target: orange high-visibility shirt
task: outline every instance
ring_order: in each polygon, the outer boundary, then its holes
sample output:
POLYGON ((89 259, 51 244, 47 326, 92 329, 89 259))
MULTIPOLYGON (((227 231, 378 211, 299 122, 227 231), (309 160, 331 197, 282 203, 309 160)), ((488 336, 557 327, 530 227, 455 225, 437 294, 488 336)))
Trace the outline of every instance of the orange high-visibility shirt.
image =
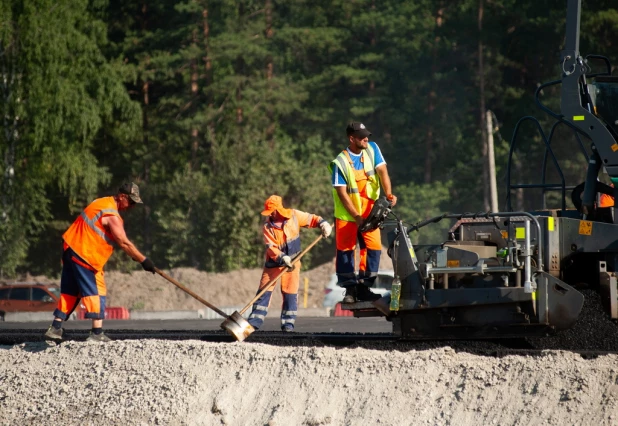
MULTIPOLYGON (((606 194, 600 194, 599 201, 599 206, 600 208, 609 207, 613 207, 614 205, 614 197, 606 194)), ((614 185, 615 184, 611 183, 610 185, 613 189, 614 185)))
POLYGON ((609 207, 613 207, 614 205, 614 197, 611 196, 606 194, 600 194, 599 202, 599 206, 600 208, 609 207))
POLYGON ((101 223, 101 218, 108 216, 116 216, 120 218, 116 203, 113 197, 103 197, 95 200, 90 204, 86 208, 63 235, 63 238, 66 244, 91 266, 98 271, 102 270, 105 264, 113 252, 113 237, 105 228, 101 223))

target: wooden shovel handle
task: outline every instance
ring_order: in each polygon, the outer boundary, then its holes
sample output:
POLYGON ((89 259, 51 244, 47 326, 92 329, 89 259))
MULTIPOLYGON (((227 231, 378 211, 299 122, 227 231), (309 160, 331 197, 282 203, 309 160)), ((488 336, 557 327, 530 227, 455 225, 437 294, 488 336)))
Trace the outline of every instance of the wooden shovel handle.
MULTIPOLYGON (((288 268, 284 267, 280 273, 274 278, 266 284, 260 292, 240 311, 241 315, 250 307, 265 293, 275 285, 277 280, 285 273, 287 272, 288 268)), ((310 245, 293 259, 291 263, 293 265, 299 261, 308 251, 320 241, 324 237, 321 235, 313 241, 310 245)))
POLYGON ((220 315, 225 318, 228 318, 228 315, 192 291, 171 277, 169 276, 159 269, 155 267, 155 271, 164 278, 186 293, 188 294, 220 315))

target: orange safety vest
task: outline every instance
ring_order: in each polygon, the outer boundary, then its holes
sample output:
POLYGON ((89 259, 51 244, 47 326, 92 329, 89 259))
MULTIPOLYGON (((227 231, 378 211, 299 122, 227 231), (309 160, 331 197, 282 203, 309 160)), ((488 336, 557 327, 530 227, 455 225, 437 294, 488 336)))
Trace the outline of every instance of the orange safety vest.
POLYGON ((63 235, 63 239, 68 246, 91 266, 97 271, 101 271, 113 252, 113 237, 101 224, 100 219, 105 216, 116 216, 120 218, 116 203, 113 197, 103 197, 95 200, 90 204, 86 208, 63 235))
MULTIPOLYGON (((359 212, 361 216, 366 217, 371 211, 375 202, 375 201, 369 198, 367 194, 367 185, 369 177, 364 169, 358 170, 354 170, 353 162, 348 151, 345 150, 343 151, 347 158, 350 165, 354 172, 354 176, 359 192, 361 203, 361 208, 359 212)), ((361 162, 364 163, 363 157, 361 154, 361 162)))

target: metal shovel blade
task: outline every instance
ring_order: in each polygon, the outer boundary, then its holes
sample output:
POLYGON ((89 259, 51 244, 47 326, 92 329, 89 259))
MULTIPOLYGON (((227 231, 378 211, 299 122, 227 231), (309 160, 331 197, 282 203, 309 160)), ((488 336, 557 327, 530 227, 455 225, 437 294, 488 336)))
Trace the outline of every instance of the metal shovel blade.
POLYGON ((246 319, 245 320, 239 312, 235 311, 221 324, 221 328, 228 332, 230 334, 238 341, 243 341, 256 330, 254 328, 246 319))

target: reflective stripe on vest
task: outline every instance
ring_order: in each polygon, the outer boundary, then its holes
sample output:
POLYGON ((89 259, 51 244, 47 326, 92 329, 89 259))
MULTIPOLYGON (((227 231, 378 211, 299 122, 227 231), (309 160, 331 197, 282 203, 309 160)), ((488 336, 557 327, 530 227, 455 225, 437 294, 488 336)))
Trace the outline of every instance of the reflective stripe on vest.
POLYGON ((89 227, 102 238, 112 247, 114 241, 108 237, 105 233, 98 228, 95 224, 102 215, 106 213, 118 213, 118 211, 114 209, 104 209, 98 212, 92 219, 88 218, 85 212, 82 212, 80 216, 89 227))
MULTIPOLYGON (((300 228, 298 223, 298 219, 295 212, 293 212, 292 217, 285 222, 282 228, 281 232, 283 232, 285 236, 285 242, 278 247, 278 248, 282 253, 281 257, 275 261, 267 257, 265 263, 265 267, 270 268, 285 266, 281 258, 282 256, 286 255, 293 257, 301 251, 300 228)), ((274 226, 268 221, 266 225, 270 230, 274 237, 275 235, 274 226)), ((267 248, 275 244, 267 244, 267 248)))
POLYGON ((68 246, 80 257, 97 271, 101 271, 103 267, 113 252, 113 237, 105 231, 100 222, 102 216, 115 215, 121 220, 114 197, 104 197, 96 200, 89 204, 63 235, 63 239, 68 246))
MULTIPOLYGON (((350 163, 348 151, 343 151, 329 164, 329 169, 332 175, 333 167, 338 167, 347 182, 346 191, 350 198, 356 210, 361 214, 362 204, 361 197, 354 173, 354 169, 350 163)), ((380 182, 375 170, 375 153, 370 144, 367 149, 362 149, 362 156, 363 168, 367 177, 366 196, 372 200, 377 200, 380 193, 380 182)), ((334 200, 335 208, 334 214, 336 218, 347 221, 355 221, 354 217, 347 211, 339 197, 335 188, 332 191, 334 200)))

